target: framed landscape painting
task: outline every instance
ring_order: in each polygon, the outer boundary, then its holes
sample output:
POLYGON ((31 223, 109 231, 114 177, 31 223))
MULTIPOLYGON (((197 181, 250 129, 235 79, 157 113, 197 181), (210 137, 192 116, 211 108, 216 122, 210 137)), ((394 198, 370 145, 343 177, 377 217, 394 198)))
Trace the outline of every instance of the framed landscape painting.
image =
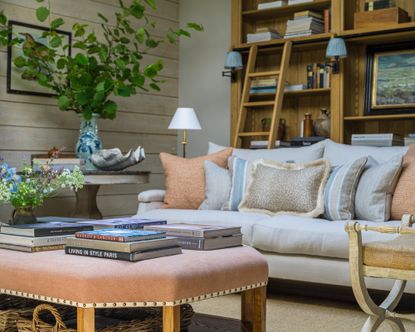
POLYGON ((407 44, 405 45, 382 47, 373 47, 368 49, 366 90, 366 106, 365 115, 371 115, 380 114, 415 113, 415 49, 409 49, 407 44))
MULTIPOLYGON (((9 39, 12 35, 21 37, 24 41, 21 45, 8 46, 7 69, 7 92, 9 93, 30 95, 49 96, 53 96, 56 94, 50 89, 39 85, 34 78, 26 76, 22 68, 17 68, 14 64, 14 59, 19 56, 23 55, 24 49, 26 47, 37 47, 48 46, 48 39, 43 37, 42 34, 50 29, 25 23, 18 22, 10 20, 9 25, 11 32, 9 39)), ((55 50, 62 54, 71 54, 71 33, 66 31, 56 30, 59 35, 64 37, 62 45, 69 45, 69 47, 65 49, 61 47, 55 50)))

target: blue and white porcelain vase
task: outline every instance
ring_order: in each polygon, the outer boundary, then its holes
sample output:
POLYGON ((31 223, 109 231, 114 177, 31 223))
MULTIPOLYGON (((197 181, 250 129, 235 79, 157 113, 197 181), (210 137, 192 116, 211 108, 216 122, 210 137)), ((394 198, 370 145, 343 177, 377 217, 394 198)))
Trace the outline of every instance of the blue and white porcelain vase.
POLYGON ((77 143, 76 148, 77 157, 81 159, 85 159, 86 163, 86 170, 96 170, 95 166, 91 163, 91 156, 97 151, 102 149, 102 144, 100 139, 98 135, 98 131, 97 120, 99 116, 97 114, 93 114, 92 118, 90 120, 86 120, 82 114, 81 116, 80 135, 77 143))

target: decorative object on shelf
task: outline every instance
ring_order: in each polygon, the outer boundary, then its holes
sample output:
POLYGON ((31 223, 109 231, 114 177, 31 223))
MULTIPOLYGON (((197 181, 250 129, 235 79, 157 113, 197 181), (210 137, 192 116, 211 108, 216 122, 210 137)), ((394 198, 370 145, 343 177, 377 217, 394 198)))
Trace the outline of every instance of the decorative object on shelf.
POLYGON ((330 40, 326 50, 326 58, 331 59, 330 61, 326 61, 326 66, 328 66, 332 68, 332 74, 338 74, 340 70, 340 59, 348 57, 347 56, 347 50, 346 45, 344 39, 338 37, 334 37, 330 39, 330 40))
POLYGON ((71 32, 55 30, 61 41, 60 45, 55 45, 55 40, 47 38, 44 33, 49 31, 49 28, 10 20, 8 25, 11 35, 21 38, 21 43, 10 43, 8 46, 7 71, 7 92, 14 94, 34 95, 43 96, 56 96, 57 92, 52 89, 46 84, 40 84, 40 77, 43 80, 49 80, 49 73, 48 68, 41 66, 29 69, 25 68, 26 62, 24 55, 28 52, 39 58, 46 56, 51 48, 53 48, 57 57, 71 57, 71 52, 72 36, 71 32), (30 71, 35 69, 35 74, 30 71))
POLYGON ((308 138, 308 137, 312 137, 314 133, 313 123, 312 116, 310 113, 306 113, 303 122, 303 137, 308 138))
POLYGON ((187 130, 202 130, 201 126, 196 114, 193 108, 178 108, 175 113, 173 118, 170 123, 168 129, 177 130, 183 130, 183 138, 182 142, 183 154, 183 158, 187 157, 186 156, 187 134, 187 130))
POLYGON ((100 116, 97 114, 92 114, 92 118, 88 119, 81 115, 80 117, 81 121, 80 129, 80 133, 76 147, 76 151, 77 157, 86 161, 86 170, 94 170, 96 169, 94 165, 91 160, 92 155, 96 152, 102 149, 102 144, 98 134, 97 118, 100 116))
POLYGON ((329 110, 326 108, 321 108, 320 111, 321 112, 319 117, 314 121, 314 131, 317 136, 328 137, 330 137, 330 124, 331 126, 330 114, 329 110))
POLYGON ((230 77, 232 83, 236 82, 237 76, 237 72, 243 69, 243 66, 242 57, 240 53, 235 51, 231 51, 227 53, 224 67, 226 70, 222 72, 222 77, 230 77))
POLYGON ((396 114, 415 113, 415 96, 414 92, 415 86, 415 70, 414 66, 415 58, 415 51, 411 42, 398 45, 378 46, 368 47, 367 53, 366 84, 366 100, 365 115, 396 114))
POLYGON ((136 150, 130 149, 127 154, 123 155, 120 149, 116 148, 112 149, 100 150, 94 153, 91 157, 91 162, 97 169, 105 171, 119 171, 135 165, 139 163, 145 159, 145 152, 142 147, 138 147, 136 150))
POLYGON ((25 167, 21 174, 17 174, 15 168, 10 168, 7 163, 0 160, 0 202, 11 204, 16 210, 13 212, 11 224, 32 223, 36 220, 33 211, 34 208, 42 206, 45 200, 53 196, 60 190, 64 188, 70 188, 76 191, 83 187, 84 177, 81 171, 76 167, 72 172, 67 169, 54 170, 46 165, 42 167, 39 172, 34 172, 32 167, 25 167))
POLYGON ((408 12, 398 7, 390 8, 368 11, 356 12, 354 15, 354 29, 361 29, 374 28, 385 27, 402 23, 409 22, 410 18, 408 12))

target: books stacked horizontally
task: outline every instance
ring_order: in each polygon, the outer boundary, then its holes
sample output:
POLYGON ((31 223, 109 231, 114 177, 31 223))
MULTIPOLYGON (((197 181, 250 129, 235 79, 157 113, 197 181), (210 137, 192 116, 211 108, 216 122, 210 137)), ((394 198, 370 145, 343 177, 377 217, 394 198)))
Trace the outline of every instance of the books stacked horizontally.
POLYGON ((255 33, 248 33, 247 36, 247 43, 252 43, 265 41, 269 41, 273 39, 279 39, 282 37, 281 36, 276 30, 272 28, 267 27, 265 28, 257 28, 255 33))
POLYGON ((65 157, 54 159, 48 158, 47 156, 39 155, 34 155, 32 160, 33 170, 39 172, 41 167, 46 165, 50 166, 54 170, 65 169, 72 170, 76 167, 82 170, 85 170, 85 165, 86 163, 84 159, 65 157))
POLYGON ((402 136, 390 133, 384 134, 352 134, 352 145, 363 146, 389 147, 392 146, 403 146, 404 141, 402 136))
POLYGON ((262 94, 275 93, 276 91, 277 82, 277 78, 271 78, 269 79, 260 79, 252 80, 251 84, 250 93, 251 94, 257 95, 258 94, 262 94))
POLYGON ((69 237, 66 243, 65 250, 66 254, 118 260, 134 262, 178 254, 182 253, 181 249, 176 238, 166 236, 165 232, 161 231, 141 230, 115 229, 111 228, 91 231, 77 232, 74 237, 69 237))
POLYGON ((307 3, 314 2, 314 0, 288 0, 288 5, 293 5, 307 3))
POLYGON ((275 1, 259 3, 258 6, 258 10, 268 9, 282 7, 287 5, 288 4, 288 0, 278 0, 280 1, 275 1))
POLYGON ((331 83, 331 72, 330 67, 323 63, 323 64, 319 63, 315 63, 313 64, 307 65, 307 89, 328 88, 330 87, 331 83))
POLYGON ((105 229, 109 228, 122 229, 133 229, 131 230, 139 229, 143 229, 147 225, 160 225, 168 223, 166 220, 150 219, 146 219, 134 217, 129 217, 125 218, 118 218, 99 220, 93 220, 81 221, 77 224, 92 224, 95 230, 105 229))
POLYGON ((413 144, 415 144, 415 134, 408 134, 408 136, 404 138, 404 145, 407 146, 413 144))
POLYGON ((288 20, 287 25, 286 32, 284 38, 291 38, 309 36, 313 34, 318 34, 324 32, 324 20, 322 15, 310 11, 300 12, 300 16, 297 12, 297 16, 294 17, 294 20, 288 20))
POLYGON ((0 248, 26 252, 36 252, 63 249, 67 238, 79 231, 85 231, 92 230, 93 226, 89 224, 81 224, 58 222, 49 222, 47 223, 42 223, 22 225, 1 226, 0 231, 0 248))
POLYGON ((367 11, 372 11, 376 10, 389 8, 397 6, 396 5, 396 1, 394 0, 370 0, 365 2, 365 6, 364 10, 367 11))
POLYGON ((178 223, 174 224, 171 224, 155 226, 145 226, 145 230, 159 231, 164 232, 169 236, 177 237, 179 245, 184 249, 197 250, 212 250, 238 246, 242 245, 242 240, 241 227, 204 225, 199 225, 183 223, 178 223))

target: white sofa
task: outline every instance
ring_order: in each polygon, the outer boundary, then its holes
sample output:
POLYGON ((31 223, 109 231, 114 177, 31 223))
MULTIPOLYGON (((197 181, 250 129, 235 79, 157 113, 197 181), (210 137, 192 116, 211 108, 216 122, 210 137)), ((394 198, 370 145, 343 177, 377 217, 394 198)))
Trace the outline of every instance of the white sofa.
MULTIPOLYGON (((139 204, 138 216, 145 218, 156 218, 166 219, 169 223, 178 222, 186 222, 198 224, 224 224, 241 226, 244 244, 255 248, 262 252, 268 261, 270 270, 270 278, 282 279, 331 285, 350 286, 348 262, 348 238, 344 228, 346 221, 330 221, 323 219, 314 219, 287 215, 269 216, 264 214, 246 213, 230 211, 185 210, 161 209, 164 194, 164 190, 151 190, 138 194, 139 204)), ((277 160, 283 158, 280 153, 285 153, 295 160, 295 154, 301 155, 300 159, 304 158, 304 153, 312 152, 316 157, 323 157, 329 160, 333 166, 340 165, 363 156, 371 156, 379 162, 385 161, 397 154, 404 155, 408 148, 402 147, 380 148, 358 147, 343 145, 327 140, 321 150, 322 155, 318 156, 318 147, 310 147, 310 151, 295 148, 259 151, 251 151, 235 149, 233 154, 248 159, 252 159, 264 157, 269 158, 275 154, 277 160)), ((382 279, 372 279, 367 281, 370 289, 389 290, 393 281, 382 279)), ((396 236, 371 232, 363 233, 363 242, 391 239, 396 236)), ((408 283, 407 292, 415 293, 415 283, 408 283)), ((210 146, 209 153, 222 148, 217 146, 210 146)), ((387 225, 398 225, 401 221, 389 221, 387 225)), ((376 224, 362 220, 362 224, 376 224)))

